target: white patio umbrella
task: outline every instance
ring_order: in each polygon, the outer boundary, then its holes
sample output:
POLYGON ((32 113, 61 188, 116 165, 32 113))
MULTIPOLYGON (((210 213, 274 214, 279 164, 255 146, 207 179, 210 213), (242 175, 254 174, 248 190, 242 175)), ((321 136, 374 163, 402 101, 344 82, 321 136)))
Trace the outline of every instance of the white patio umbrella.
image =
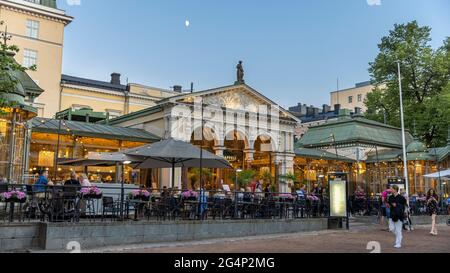
POLYGON ((429 178, 440 178, 444 180, 449 180, 450 178, 450 170, 444 170, 446 171, 442 171, 425 175, 424 176, 424 177, 429 178))

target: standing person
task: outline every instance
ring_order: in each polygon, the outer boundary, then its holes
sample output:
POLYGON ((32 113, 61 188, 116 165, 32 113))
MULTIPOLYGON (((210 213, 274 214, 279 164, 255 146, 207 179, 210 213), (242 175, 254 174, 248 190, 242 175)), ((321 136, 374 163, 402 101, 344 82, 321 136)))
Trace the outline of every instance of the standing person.
POLYGON ((410 215, 410 207, 408 194, 407 194, 405 189, 403 187, 400 191, 400 194, 404 197, 407 202, 405 209, 405 220, 403 225, 403 229, 406 230, 413 231, 412 223, 410 215), (409 229, 406 228, 408 227, 409 229))
POLYGON ((450 196, 447 200, 447 214, 450 215, 450 196))
POLYGON ((432 227, 430 233, 431 235, 436 236, 438 234, 436 226, 436 218, 438 211, 438 200, 439 198, 434 189, 430 189, 427 194, 427 209, 429 213, 432 218, 432 227))
POLYGON ((391 187, 388 183, 386 186, 386 189, 382 192, 381 199, 381 218, 380 223, 384 231, 392 231, 393 229, 392 223, 390 220, 390 209, 388 201, 388 199, 391 193, 391 187), (389 228, 387 229, 384 228, 385 224, 385 219, 387 219, 388 220, 389 228))
POLYGON ((389 196, 388 201, 390 208, 390 219, 393 223, 393 227, 394 227, 393 231, 396 238, 394 248, 401 248, 402 240, 402 233, 404 216, 406 204, 406 200, 403 196, 399 194, 399 187, 396 185, 392 185, 392 194, 389 196))

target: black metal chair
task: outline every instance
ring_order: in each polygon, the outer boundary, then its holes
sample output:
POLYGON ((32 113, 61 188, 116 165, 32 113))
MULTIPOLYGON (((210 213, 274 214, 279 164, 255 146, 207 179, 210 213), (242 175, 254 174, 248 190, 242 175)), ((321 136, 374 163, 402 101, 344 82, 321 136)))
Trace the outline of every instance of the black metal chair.
POLYGON ((112 215, 111 220, 112 221, 116 218, 118 210, 117 205, 117 203, 115 202, 113 197, 108 197, 104 196, 103 198, 102 196, 102 221, 104 220, 105 216, 109 213, 113 214, 112 215))
MULTIPOLYGON (((2 183, 0 183, 0 193, 8 192, 8 184, 2 183)), ((3 213, 4 217, 6 217, 7 211, 7 203, 4 203, 4 209, 3 213)))

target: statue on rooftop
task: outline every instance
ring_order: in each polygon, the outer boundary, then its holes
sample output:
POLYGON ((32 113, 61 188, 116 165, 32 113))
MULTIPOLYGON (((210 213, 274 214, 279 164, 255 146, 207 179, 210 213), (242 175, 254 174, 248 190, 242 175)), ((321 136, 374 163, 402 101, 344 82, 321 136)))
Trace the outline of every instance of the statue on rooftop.
POLYGON ((239 62, 236 68, 237 70, 237 82, 236 80, 235 84, 241 84, 245 83, 244 78, 244 71, 242 63, 242 61, 239 61, 239 62))

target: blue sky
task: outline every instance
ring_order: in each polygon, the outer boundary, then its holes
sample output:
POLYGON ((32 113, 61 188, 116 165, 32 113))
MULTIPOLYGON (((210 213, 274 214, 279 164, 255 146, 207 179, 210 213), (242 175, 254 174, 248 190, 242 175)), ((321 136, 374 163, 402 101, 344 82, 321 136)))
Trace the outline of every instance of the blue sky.
POLYGON ((316 105, 329 104, 329 92, 336 90, 336 80, 339 76, 341 88, 348 88, 359 82, 369 80, 368 63, 374 59, 378 51, 377 45, 395 23, 405 23, 416 19, 420 24, 432 27, 433 46, 441 45, 446 36, 450 36, 450 0, 382 0, 380 5, 369 5, 368 1, 377 2, 381 0, 221 0, 81 0, 79 5, 67 5, 79 0, 58 0, 59 7, 76 18, 66 29, 63 68, 65 74, 108 81, 110 72, 120 72, 124 80, 164 88, 181 84, 186 90, 193 81, 197 91, 232 84, 235 80, 235 65, 243 59, 246 83, 255 88, 284 107, 293 106, 299 102, 316 105), (185 26, 185 20, 190 20, 190 27, 185 26))

